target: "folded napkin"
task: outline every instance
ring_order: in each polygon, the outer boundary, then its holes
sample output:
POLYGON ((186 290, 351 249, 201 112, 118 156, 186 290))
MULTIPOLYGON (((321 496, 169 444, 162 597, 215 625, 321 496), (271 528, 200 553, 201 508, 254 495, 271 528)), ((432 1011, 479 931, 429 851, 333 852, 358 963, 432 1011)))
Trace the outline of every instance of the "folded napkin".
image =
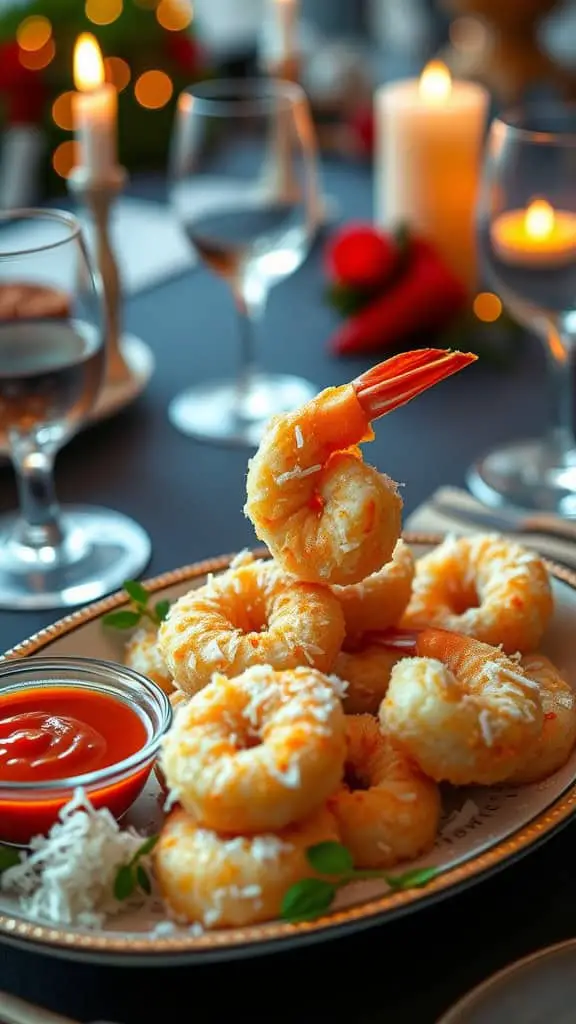
MULTIPOLYGON (((405 523, 405 529, 415 532, 428 532, 449 533, 461 535, 483 532, 496 532, 487 526, 484 531, 478 525, 467 523, 465 517, 466 511, 487 511, 483 505, 464 490, 450 487, 442 487, 408 517, 405 523), (449 516, 438 511, 434 506, 434 499, 449 501, 457 509, 462 509, 462 520, 456 514, 449 516)), ((576 542, 529 532, 520 532, 515 535, 519 542, 536 550, 549 559, 576 568, 576 542)))

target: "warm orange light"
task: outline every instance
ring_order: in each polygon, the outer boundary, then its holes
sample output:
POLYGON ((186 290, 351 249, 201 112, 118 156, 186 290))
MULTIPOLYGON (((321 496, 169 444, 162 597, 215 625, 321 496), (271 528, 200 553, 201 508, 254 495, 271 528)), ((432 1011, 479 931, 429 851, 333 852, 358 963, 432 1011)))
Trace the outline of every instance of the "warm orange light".
POLYGON ((479 320, 486 323, 491 323, 497 320, 500 316, 502 312, 502 303, 498 296, 489 292, 483 292, 478 294, 474 300, 473 308, 474 313, 479 320))
POLYGON ((48 66, 54 58, 56 51, 55 40, 51 37, 41 49, 32 51, 19 50, 19 60, 23 67, 33 71, 41 70, 48 66))
POLYGON ((24 19, 20 24, 16 32, 17 41, 21 49, 27 51, 37 51, 45 47, 52 35, 52 25, 48 18, 41 16, 31 16, 24 19))
POLYGON ((189 26, 193 19, 193 9, 190 0, 160 0, 156 12, 156 17, 159 23, 165 30, 172 31, 181 31, 189 26))
POLYGON ((159 109, 165 106, 171 98, 173 93, 173 85, 171 79, 165 72, 158 70, 154 70, 143 73, 137 80, 134 88, 137 101, 144 107, 150 109, 159 109))
POLYGON ((52 106, 52 117, 56 125, 60 128, 67 131, 74 130, 73 100, 75 95, 73 91, 68 91, 57 97, 52 106))
POLYGON ((439 61, 432 61, 424 68, 419 81, 419 91, 421 96, 426 102, 435 103, 444 103, 449 99, 452 89, 452 81, 450 72, 446 65, 439 61))
POLYGON ((529 206, 526 211, 524 218, 524 224, 527 237, 533 239, 537 240, 545 239, 552 235, 555 225, 555 216, 553 208, 546 200, 540 199, 536 199, 529 206))
POLYGON ((86 0, 85 7, 85 13, 87 18, 95 24, 100 25, 105 25, 113 23, 122 14, 123 6, 123 0, 86 0))
POLYGON ((80 148, 77 142, 70 140, 60 144, 54 152, 52 158, 52 164, 54 169, 58 175, 64 178, 68 178, 74 168, 80 161, 80 148))
POLYGON ((128 85, 131 79, 131 71, 127 62, 121 58, 117 57, 110 57, 105 59, 104 63, 105 67, 106 80, 115 86, 118 92, 122 92, 128 85))
POLYGON ((105 80, 105 73, 103 60, 99 45, 94 36, 89 33, 82 33, 78 38, 74 52, 74 84, 79 91, 88 92, 98 88, 105 80))

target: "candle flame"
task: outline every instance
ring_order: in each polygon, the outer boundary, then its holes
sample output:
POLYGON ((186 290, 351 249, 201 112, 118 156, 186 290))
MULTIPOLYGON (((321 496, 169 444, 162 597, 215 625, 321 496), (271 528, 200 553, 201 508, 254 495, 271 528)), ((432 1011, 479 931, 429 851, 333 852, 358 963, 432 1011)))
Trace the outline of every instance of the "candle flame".
POLYGON ((531 203, 526 211, 524 221, 525 230, 528 237, 534 239, 544 239, 548 237, 552 234, 555 223, 555 216, 553 208, 546 200, 540 199, 536 199, 531 203))
POLYGON ((419 90, 420 94, 425 101, 433 103, 444 103, 449 99, 452 89, 452 80, 450 72, 446 65, 439 61, 432 61, 424 68, 419 81, 419 90))
POLYGON ((81 91, 86 92, 96 89, 105 82, 105 68, 100 48, 97 41, 91 33, 81 33, 76 43, 74 53, 74 80, 76 88, 81 91))

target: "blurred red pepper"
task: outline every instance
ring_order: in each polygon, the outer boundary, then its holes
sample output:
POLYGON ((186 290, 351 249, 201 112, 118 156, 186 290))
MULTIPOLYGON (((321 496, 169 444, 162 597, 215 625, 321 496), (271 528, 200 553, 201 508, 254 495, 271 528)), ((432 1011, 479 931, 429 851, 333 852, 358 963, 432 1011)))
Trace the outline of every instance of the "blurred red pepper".
POLYGON ((403 340, 421 330, 430 333, 447 326, 468 304, 469 298, 464 287, 429 243, 421 239, 412 239, 405 271, 386 292, 343 323, 329 343, 330 350, 335 354, 367 353, 400 345, 403 340))

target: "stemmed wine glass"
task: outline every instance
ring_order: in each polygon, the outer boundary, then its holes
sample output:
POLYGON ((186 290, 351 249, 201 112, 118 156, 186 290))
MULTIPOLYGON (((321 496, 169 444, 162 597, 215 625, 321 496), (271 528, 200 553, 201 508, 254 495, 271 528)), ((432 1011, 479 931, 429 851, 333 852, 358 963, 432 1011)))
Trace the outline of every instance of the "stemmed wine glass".
POLYGON ((89 258, 78 221, 66 212, 32 209, 0 213, 0 447, 9 453, 16 473, 20 500, 20 513, 0 515, 0 607, 11 609, 56 608, 74 606, 115 590, 127 579, 140 573, 150 558, 150 540, 141 526, 116 511, 90 506, 58 507, 53 484, 53 463, 57 452, 85 422, 103 383, 106 358, 100 283, 89 258))
POLYGON ((489 136, 478 214, 479 243, 483 265, 492 283, 513 316, 543 339, 547 356, 550 394, 550 426, 546 438, 519 440, 485 454, 468 472, 469 489, 486 504, 552 511, 568 516, 576 515, 576 458, 574 372, 576 357, 576 108, 558 103, 530 105, 494 121, 489 136))
POLYGON ((241 346, 239 369, 235 378, 197 384, 176 397, 170 405, 169 417, 179 430, 198 439, 256 446, 264 425, 273 414, 289 410, 310 399, 319 389, 301 377, 261 372, 255 356, 255 332, 262 319, 270 287, 294 272, 305 259, 316 229, 318 208, 314 132, 305 93, 294 83, 268 79, 205 82, 188 89, 179 98, 170 165, 170 199, 189 240, 206 265, 229 285, 237 311, 241 346))

